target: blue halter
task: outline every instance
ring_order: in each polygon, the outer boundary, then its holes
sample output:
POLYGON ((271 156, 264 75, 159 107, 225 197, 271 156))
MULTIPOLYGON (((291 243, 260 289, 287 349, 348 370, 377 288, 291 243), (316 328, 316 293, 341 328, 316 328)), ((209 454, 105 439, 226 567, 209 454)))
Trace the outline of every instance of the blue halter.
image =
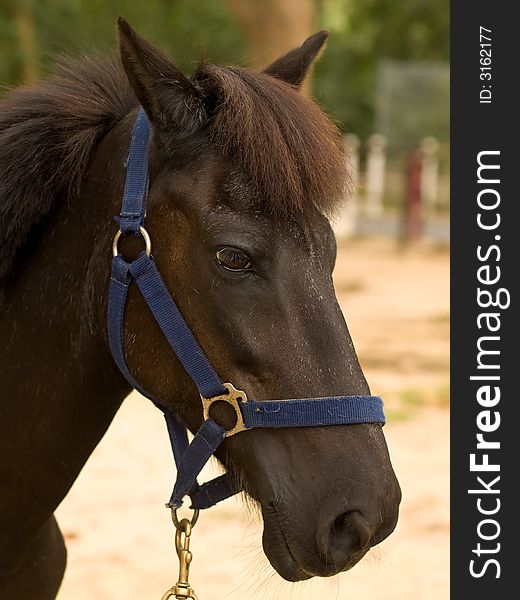
POLYGON ((197 484, 197 476, 225 438, 253 428, 303 427, 363 423, 385 423, 382 400, 374 396, 345 396, 274 401, 256 401, 248 399, 245 393, 221 381, 182 316, 160 275, 151 252, 151 241, 144 227, 148 186, 148 149, 150 126, 147 117, 141 107, 134 126, 127 165, 126 178, 119 222, 119 230, 114 238, 112 268, 109 290, 107 318, 109 344, 115 362, 131 386, 153 401, 164 412, 177 470, 177 477, 168 507, 179 508, 185 496, 190 495, 193 509, 207 508, 240 491, 226 474, 202 485, 197 484), (125 305, 132 280, 136 283, 149 308, 171 347, 196 386, 201 396, 204 420, 191 443, 188 442, 187 430, 171 411, 154 398, 135 380, 126 363, 123 347, 125 305), (145 249, 133 262, 128 263, 118 251, 119 236, 132 233, 144 237, 145 249), (211 404, 223 400, 235 410, 236 424, 227 431, 210 417, 211 404))

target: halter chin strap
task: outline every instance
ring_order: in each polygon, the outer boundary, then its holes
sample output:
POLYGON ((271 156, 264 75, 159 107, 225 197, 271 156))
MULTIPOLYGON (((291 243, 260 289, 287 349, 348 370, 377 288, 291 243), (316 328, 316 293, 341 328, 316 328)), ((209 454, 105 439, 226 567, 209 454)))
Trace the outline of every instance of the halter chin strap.
POLYGON ((168 506, 173 508, 180 507, 185 496, 190 495, 193 509, 207 508, 240 491, 226 474, 202 485, 197 484, 197 476, 226 437, 255 428, 303 427, 363 423, 385 423, 381 398, 373 396, 346 396, 284 400, 257 401, 248 399, 245 393, 220 379, 189 328, 161 277, 151 253, 151 240, 145 228, 146 201, 148 190, 148 147, 151 126, 141 107, 134 126, 127 166, 126 178, 119 223, 120 228, 114 239, 112 269, 109 290, 107 320, 109 343, 114 360, 131 386, 153 401, 164 413, 177 469, 177 478, 168 506), (201 396, 204 420, 191 443, 188 442, 187 429, 167 407, 141 387, 128 368, 125 358, 123 342, 125 309, 129 287, 134 280, 137 286, 172 349, 195 384, 201 396), (143 236, 146 248, 133 262, 127 262, 118 251, 119 236, 131 233, 143 236), (235 410, 236 422, 231 429, 225 429, 211 418, 211 407, 216 402, 225 402, 235 410))

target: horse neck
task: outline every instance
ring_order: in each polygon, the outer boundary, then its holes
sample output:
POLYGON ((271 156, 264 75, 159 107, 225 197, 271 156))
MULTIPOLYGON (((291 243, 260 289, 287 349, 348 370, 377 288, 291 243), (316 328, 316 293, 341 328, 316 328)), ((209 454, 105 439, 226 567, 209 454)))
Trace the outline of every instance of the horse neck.
POLYGON ((17 430, 34 432, 30 441, 14 440, 17 445, 37 442, 37 447, 44 448, 45 456, 27 456, 39 464, 41 476, 51 477, 54 460, 65 455, 68 461, 61 478, 56 483, 52 504, 59 502, 95 446, 101 438, 130 388, 116 369, 107 345, 104 324, 110 267, 110 242, 116 228, 112 218, 118 211, 124 175, 124 167, 131 127, 131 117, 115 127, 101 142, 95 152, 83 190, 77 199, 58 203, 45 220, 32 234, 15 267, 16 276, 5 291, 0 319, 0 419, 13 425, 13 436, 17 430))

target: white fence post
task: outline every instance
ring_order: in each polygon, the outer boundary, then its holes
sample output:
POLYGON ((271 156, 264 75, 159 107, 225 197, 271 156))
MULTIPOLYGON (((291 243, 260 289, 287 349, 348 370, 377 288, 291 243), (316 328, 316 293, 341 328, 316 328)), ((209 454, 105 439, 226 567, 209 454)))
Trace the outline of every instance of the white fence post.
POLYGON ((348 134, 343 137, 346 153, 347 168, 353 183, 353 188, 352 195, 344 205, 334 225, 334 229, 335 233, 338 238, 346 238, 354 235, 357 227, 357 221, 359 210, 359 152, 360 142, 358 137, 354 134, 348 134))
POLYGON ((383 202, 385 187, 386 149, 386 139, 381 134, 373 134, 368 140, 368 150, 366 176, 366 196, 365 211, 367 215, 374 217, 380 216, 383 212, 383 202))

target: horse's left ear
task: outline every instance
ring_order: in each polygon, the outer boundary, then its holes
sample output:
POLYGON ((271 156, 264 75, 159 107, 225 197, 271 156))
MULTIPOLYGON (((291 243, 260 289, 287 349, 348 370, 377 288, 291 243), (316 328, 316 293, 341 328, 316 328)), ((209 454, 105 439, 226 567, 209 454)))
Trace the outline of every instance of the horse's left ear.
POLYGON ((300 87, 306 76, 310 67, 316 58, 324 43, 328 36, 328 31, 320 31, 308 38, 301 47, 292 50, 275 61, 264 70, 264 73, 274 76, 284 81, 297 87, 300 87))
POLYGON ((120 44, 120 55, 124 70, 140 103, 153 123, 175 128, 184 132, 193 132, 200 128, 205 117, 204 102, 201 90, 160 50, 136 33, 123 17, 119 17, 118 21, 120 44))

